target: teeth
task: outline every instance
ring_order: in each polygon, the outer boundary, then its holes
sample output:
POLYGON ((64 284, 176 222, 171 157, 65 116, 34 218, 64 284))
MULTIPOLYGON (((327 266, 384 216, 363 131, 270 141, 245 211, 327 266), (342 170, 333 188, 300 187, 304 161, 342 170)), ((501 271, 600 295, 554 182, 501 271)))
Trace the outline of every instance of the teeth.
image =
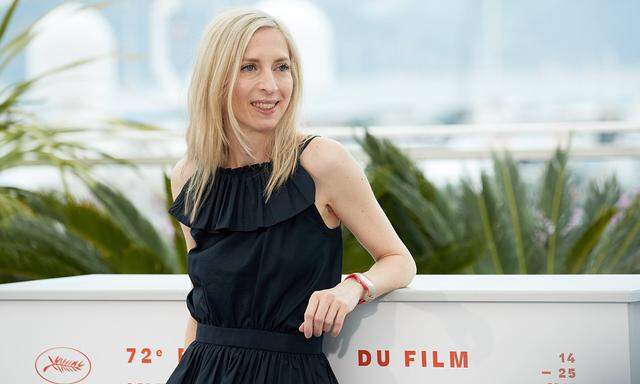
POLYGON ((267 104, 263 103, 253 103, 251 104, 261 109, 272 109, 275 105, 276 103, 267 104))

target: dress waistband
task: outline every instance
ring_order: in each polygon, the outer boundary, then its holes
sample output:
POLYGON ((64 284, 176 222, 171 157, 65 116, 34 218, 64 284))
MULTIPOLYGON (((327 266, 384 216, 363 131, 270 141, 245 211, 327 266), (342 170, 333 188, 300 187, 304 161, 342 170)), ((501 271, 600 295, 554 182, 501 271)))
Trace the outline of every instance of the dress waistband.
POLYGON ((301 331, 299 335, 257 329, 243 328, 221 327, 199 323, 197 323, 195 340, 206 343, 261 349, 282 352, 289 352, 309 354, 322 354, 322 342, 324 334, 306 339, 301 331))

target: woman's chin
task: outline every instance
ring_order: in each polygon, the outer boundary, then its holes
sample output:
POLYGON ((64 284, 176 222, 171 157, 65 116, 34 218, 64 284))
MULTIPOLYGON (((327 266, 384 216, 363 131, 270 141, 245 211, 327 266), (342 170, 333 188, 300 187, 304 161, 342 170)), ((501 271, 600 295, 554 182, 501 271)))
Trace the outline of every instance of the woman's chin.
POLYGON ((253 120, 252 125, 256 130, 267 131, 275 129, 276 126, 279 121, 279 119, 261 119, 257 120, 253 120))
POLYGON ((262 123, 260 124, 255 124, 250 127, 255 131, 265 133, 275 131, 276 124, 266 124, 262 123))

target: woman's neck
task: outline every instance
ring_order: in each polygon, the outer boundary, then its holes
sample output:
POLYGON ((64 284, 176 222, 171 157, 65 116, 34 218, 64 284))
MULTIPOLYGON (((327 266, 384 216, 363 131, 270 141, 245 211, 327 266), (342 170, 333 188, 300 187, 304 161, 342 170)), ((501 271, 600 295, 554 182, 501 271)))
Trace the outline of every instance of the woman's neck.
POLYGON ((270 134, 266 135, 259 132, 255 132, 246 134, 246 141, 249 148, 254 155, 255 159, 248 155, 240 145, 235 136, 229 134, 230 138, 229 153, 227 159, 227 164, 223 167, 230 168, 236 168, 248 165, 267 162, 271 160, 268 154, 267 146, 271 138, 270 134))

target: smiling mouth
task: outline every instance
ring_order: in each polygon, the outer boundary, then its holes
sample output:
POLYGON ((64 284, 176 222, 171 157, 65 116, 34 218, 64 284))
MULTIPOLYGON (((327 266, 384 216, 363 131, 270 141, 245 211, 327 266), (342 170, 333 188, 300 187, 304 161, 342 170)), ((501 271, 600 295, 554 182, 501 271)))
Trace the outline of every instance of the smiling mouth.
POLYGON ((270 111, 274 109, 279 103, 279 101, 278 101, 274 103, 270 103, 252 102, 251 105, 262 111, 270 111))

